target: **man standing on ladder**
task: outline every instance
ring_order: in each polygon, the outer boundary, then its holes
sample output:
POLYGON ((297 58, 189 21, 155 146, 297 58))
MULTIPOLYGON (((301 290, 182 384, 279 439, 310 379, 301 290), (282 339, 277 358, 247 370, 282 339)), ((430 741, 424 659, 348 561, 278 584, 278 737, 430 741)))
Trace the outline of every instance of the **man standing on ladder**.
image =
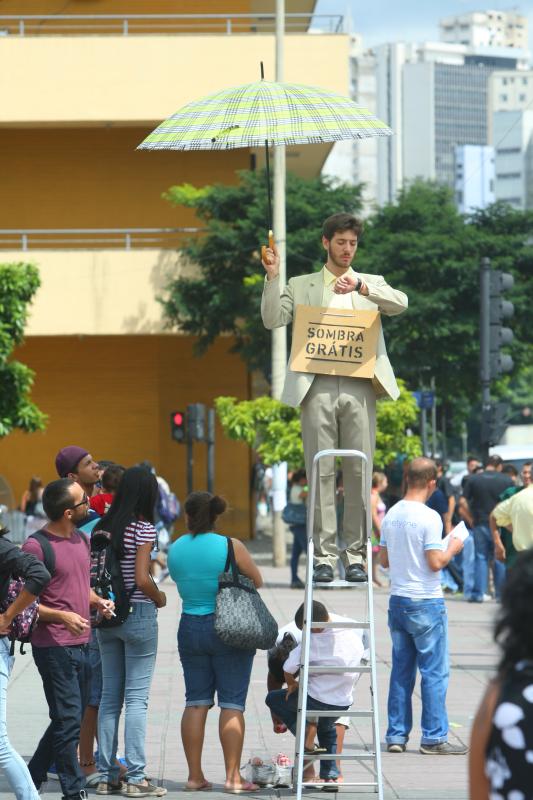
MULTIPOLYGON (((323 225, 322 242, 328 259, 321 271, 292 278, 280 294, 279 281, 279 256, 276 248, 267 248, 263 262, 266 274, 261 307, 263 323, 268 330, 292 323, 297 305, 372 311, 378 311, 390 316, 403 312, 408 307, 407 295, 389 286, 381 275, 357 274, 351 267, 363 227, 362 223, 350 214, 340 213, 327 218, 323 225)), ((288 368, 282 398, 288 405, 301 408, 302 434, 307 474, 310 475, 314 456, 320 450, 334 448, 356 449, 364 452, 369 460, 366 476, 372 475, 372 462, 375 443, 375 420, 376 396, 385 395, 397 400, 399 391, 387 353, 383 334, 380 328, 373 379, 296 372, 288 368)), ((345 458, 343 465, 343 475, 345 495, 343 537, 347 548, 340 556, 344 564, 348 582, 367 581, 364 565, 366 554, 366 518, 371 486, 362 486, 361 462, 345 458)), ((320 460, 314 530, 315 550, 314 581, 329 583, 334 579, 334 568, 338 559, 335 499, 335 463, 333 457, 320 460)))

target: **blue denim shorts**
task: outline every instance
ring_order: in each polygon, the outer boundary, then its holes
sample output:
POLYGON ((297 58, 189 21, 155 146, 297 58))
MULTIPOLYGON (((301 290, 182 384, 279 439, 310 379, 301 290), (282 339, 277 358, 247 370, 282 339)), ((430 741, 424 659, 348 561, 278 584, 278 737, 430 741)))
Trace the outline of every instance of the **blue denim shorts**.
POLYGON ((88 705, 92 707, 98 708, 100 704, 102 692, 102 666, 99 646, 96 634, 96 629, 93 628, 91 632, 91 638, 88 644, 88 653, 90 668, 90 685, 88 705))
POLYGON ((246 651, 233 648, 225 644, 219 639, 214 630, 214 614, 202 615, 194 615, 183 613, 178 630, 178 648, 184 674, 186 693, 186 706, 213 706, 216 691, 219 707, 244 711, 255 651, 246 651))

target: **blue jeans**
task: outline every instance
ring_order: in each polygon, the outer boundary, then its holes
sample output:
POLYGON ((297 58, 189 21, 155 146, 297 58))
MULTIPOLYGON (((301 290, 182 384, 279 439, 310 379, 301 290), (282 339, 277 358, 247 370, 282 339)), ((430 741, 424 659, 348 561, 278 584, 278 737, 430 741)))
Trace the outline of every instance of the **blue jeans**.
POLYGON ((421 675, 422 714, 421 723, 422 732, 421 743, 432 745, 447 741, 448 731, 448 721, 445 702, 449 675, 447 624, 447 613, 444 600, 440 598, 418 600, 392 595, 389 602, 388 621, 392 639, 392 665, 388 701, 388 725, 386 740, 388 744, 397 743, 406 744, 412 727, 412 695, 415 684, 417 664, 421 675))
POLYGON ((178 631, 178 648, 184 674, 186 697, 186 706, 213 706, 216 691, 219 707, 244 711, 255 651, 247 651, 234 648, 221 641, 214 631, 214 614, 196 615, 182 613, 178 631))
POLYGON ((293 542, 290 561, 291 575, 291 582, 295 582, 298 578, 298 562, 301 554, 306 552, 307 548, 307 530, 306 525, 295 525, 290 526, 290 530, 294 537, 293 542))
POLYGON ((473 533, 475 548, 475 579, 474 588, 472 593, 470 599, 476 602, 482 602, 483 596, 488 591, 489 562, 492 561, 493 574, 496 597, 498 600, 501 595, 501 591, 505 577, 505 565, 501 562, 495 560, 494 555, 494 546, 491 532, 488 525, 482 524, 474 527, 473 533))
POLYGON ((102 663, 103 686, 98 718, 99 766, 104 781, 118 782, 119 766, 116 762, 119 721, 123 704, 125 704, 125 724, 124 728, 125 758, 128 771, 128 783, 141 783, 145 776, 145 740, 148 699, 156 658, 158 637, 157 610, 153 603, 133 601, 131 613, 123 624, 111 628, 99 629, 97 633, 102 663))
POLYGON ((6 712, 7 690, 8 682, 14 661, 14 657, 10 656, 10 640, 3 636, 0 640, 0 766, 5 773, 10 786, 17 800, 39 800, 39 796, 25 762, 17 752, 11 746, 7 733, 6 712))
POLYGON ((52 763, 55 763, 64 798, 79 798, 81 790, 85 787, 86 779, 79 765, 77 750, 79 741, 81 721, 87 703, 90 677, 87 645, 70 646, 32 647, 33 657, 42 679, 45 695, 48 705, 51 722, 40 741, 28 767, 33 780, 38 789, 47 779, 47 772, 52 763))
MULTIPOLYGON (((269 691, 265 701, 272 713, 283 721, 291 732, 296 735, 298 691, 293 692, 286 699, 287 689, 269 691)), ((317 726, 317 736, 320 747, 325 747, 328 753, 335 754, 337 750, 336 718, 328 717, 318 717, 317 726)), ((335 759, 320 760, 320 777, 324 779, 333 779, 339 777, 335 759)), ((307 695, 307 710, 339 710, 339 717, 349 706, 341 707, 323 703, 307 695)))
POLYGON ((100 651, 95 628, 91 629, 91 638, 88 644, 88 654, 91 673, 90 678, 90 688, 88 700, 88 705, 92 707, 98 708, 100 704, 102 689, 102 669, 100 651))
POLYGON ((470 534, 464 542, 463 550, 454 558, 462 570, 463 580, 463 592, 465 599, 470 600, 474 594, 475 578, 475 545, 472 530, 470 534))

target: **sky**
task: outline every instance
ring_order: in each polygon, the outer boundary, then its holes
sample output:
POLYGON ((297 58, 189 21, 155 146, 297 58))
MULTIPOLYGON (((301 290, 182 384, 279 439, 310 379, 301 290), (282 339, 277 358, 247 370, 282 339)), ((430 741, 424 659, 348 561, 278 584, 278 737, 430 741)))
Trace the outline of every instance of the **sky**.
POLYGON ((345 15, 350 11, 352 32, 363 34, 363 46, 370 47, 384 42, 397 41, 438 41, 438 22, 441 17, 481 10, 507 10, 514 8, 529 18, 529 47, 533 52, 533 0, 523 0, 515 3, 511 0, 490 0, 486 2, 473 0, 318 0, 315 13, 336 13, 345 15))

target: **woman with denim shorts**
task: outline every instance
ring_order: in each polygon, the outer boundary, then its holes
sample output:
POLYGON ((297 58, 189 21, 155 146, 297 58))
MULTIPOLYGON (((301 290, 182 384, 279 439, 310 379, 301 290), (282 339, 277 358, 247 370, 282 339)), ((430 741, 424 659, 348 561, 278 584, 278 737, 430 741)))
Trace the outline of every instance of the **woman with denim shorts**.
POLYGON ((97 794, 122 794, 128 797, 160 797, 166 794, 167 789, 152 784, 145 778, 145 739, 148 698, 156 657, 158 636, 157 609, 166 606, 166 595, 155 586, 150 574, 150 554, 156 538, 156 531, 153 524, 158 491, 156 477, 144 467, 133 467, 125 471, 110 508, 94 529, 109 532, 112 546, 119 558, 126 591, 130 592, 131 611, 124 623, 114 627, 98 628, 97 635, 101 654, 103 685, 98 717, 99 765, 102 779, 95 790, 97 794), (124 745, 127 770, 127 784, 123 786, 119 776, 120 766, 116 760, 119 721, 123 703, 125 707, 124 745))
MULTIPOLYGON (((216 519, 227 508, 224 500, 207 492, 194 492, 186 499, 185 510, 189 533, 181 537, 171 546, 168 556, 168 567, 172 578, 177 584, 183 607, 178 633, 178 648, 184 674, 186 693, 186 703, 181 724, 182 739, 189 770, 185 790, 204 790, 212 787, 203 772, 201 762, 205 725, 208 711, 214 704, 214 695, 216 691, 220 710, 219 734, 223 752, 226 772, 225 791, 234 794, 247 793, 258 790, 258 785, 244 781, 240 774, 240 765, 245 731, 244 710, 255 651, 245 651, 228 646, 221 641, 214 631, 214 616, 219 574, 224 571, 228 550, 228 538, 213 531, 216 519)), ((250 578, 258 588, 263 582, 260 572, 242 542, 232 538, 236 560, 240 572, 250 578)))

